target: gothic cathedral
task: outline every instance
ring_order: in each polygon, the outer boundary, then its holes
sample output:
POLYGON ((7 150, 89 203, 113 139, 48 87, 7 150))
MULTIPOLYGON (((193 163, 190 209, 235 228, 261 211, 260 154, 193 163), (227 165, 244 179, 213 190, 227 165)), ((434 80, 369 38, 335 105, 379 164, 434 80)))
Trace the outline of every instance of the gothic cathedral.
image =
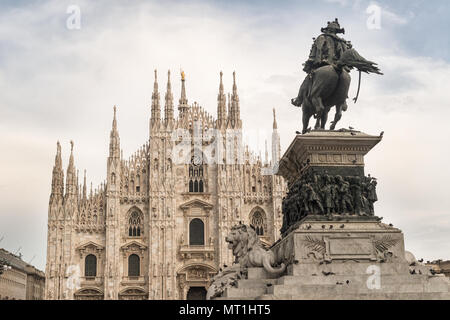
POLYGON ((278 240, 282 221, 281 204, 287 186, 281 177, 272 174, 274 165, 280 158, 280 145, 274 110, 272 141, 272 159, 268 161, 267 142, 265 160, 251 152, 242 140, 242 122, 240 116, 240 105, 234 72, 232 94, 225 95, 221 72, 219 89, 216 120, 196 103, 189 105, 185 87, 185 74, 181 73, 181 95, 178 108, 178 119, 174 114, 174 105, 169 71, 165 98, 164 117, 161 116, 160 95, 155 70, 155 80, 152 98, 148 141, 127 160, 122 157, 115 106, 110 139, 106 181, 87 194, 86 173, 83 184, 79 184, 79 174, 75 167, 72 142, 65 182, 59 141, 57 146, 49 204, 45 299, 204 299, 211 278, 226 264, 232 264, 232 255, 225 238, 232 226, 241 223, 253 226, 263 243, 269 245, 278 240))

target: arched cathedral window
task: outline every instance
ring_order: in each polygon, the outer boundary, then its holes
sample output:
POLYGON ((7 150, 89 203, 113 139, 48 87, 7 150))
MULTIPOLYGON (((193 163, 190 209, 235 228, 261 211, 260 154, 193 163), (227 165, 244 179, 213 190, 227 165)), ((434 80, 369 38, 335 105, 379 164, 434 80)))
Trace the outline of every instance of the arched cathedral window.
POLYGON ((204 173, 204 166, 203 162, 202 155, 196 155, 192 156, 191 161, 189 165, 189 192, 201 192, 199 193, 205 192, 204 173))
POLYGON ((204 245, 204 224, 202 220, 198 218, 194 218, 196 219, 192 219, 189 225, 189 245, 204 245))
POLYGON ((142 233, 143 225, 143 218, 139 211, 132 211, 128 219, 128 236, 133 237, 140 237, 142 233))
POLYGON ((139 277, 140 275, 140 258, 139 256, 135 254, 131 254, 128 258, 128 276, 131 277, 139 277))
POLYGON ((264 235, 265 223, 265 216, 262 212, 258 210, 253 213, 250 220, 250 225, 255 229, 256 233, 258 236, 262 236, 264 235))
POLYGON ((94 277, 96 276, 97 266, 97 258, 95 255, 91 254, 90 254, 85 257, 85 277, 94 277))

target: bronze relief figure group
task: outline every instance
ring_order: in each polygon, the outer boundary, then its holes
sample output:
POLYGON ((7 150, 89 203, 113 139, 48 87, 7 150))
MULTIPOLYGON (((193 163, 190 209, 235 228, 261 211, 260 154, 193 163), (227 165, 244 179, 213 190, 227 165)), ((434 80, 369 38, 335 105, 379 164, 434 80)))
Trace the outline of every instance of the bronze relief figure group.
POLYGON ((321 215, 331 217, 334 215, 347 216, 374 216, 374 202, 378 200, 376 192, 376 187, 377 183, 376 178, 370 176, 351 176, 331 175, 325 172, 324 174, 317 174, 311 170, 293 183, 282 203, 283 219, 283 225, 280 231, 284 233, 289 227, 308 215, 321 215))

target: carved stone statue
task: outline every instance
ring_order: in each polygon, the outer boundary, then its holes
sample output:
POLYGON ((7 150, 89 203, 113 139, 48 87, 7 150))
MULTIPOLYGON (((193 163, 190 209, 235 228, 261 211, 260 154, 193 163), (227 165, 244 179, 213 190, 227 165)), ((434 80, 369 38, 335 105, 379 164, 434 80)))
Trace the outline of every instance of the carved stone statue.
POLYGON ((364 59, 352 46, 349 42, 337 36, 338 33, 344 33, 344 29, 340 27, 338 20, 332 22, 328 22, 327 28, 321 28, 322 34, 314 41, 309 58, 304 64, 304 71, 308 73, 301 86, 297 97, 290 100, 293 105, 298 107, 302 106, 303 112, 302 123, 303 121, 303 128, 302 133, 307 133, 310 118, 314 115, 317 119, 315 125, 315 129, 324 129, 331 107, 336 106, 336 111, 334 119, 330 127, 331 131, 335 129, 336 124, 340 119, 343 111, 347 111, 347 105, 346 101, 351 79, 349 71, 354 68, 358 69, 361 76, 361 72, 382 74, 374 62, 364 59))
POLYGON ((210 286, 207 292, 207 300, 221 295, 226 288, 236 285, 238 279, 242 278, 248 268, 253 267, 263 267, 265 271, 273 275, 278 275, 285 271, 286 266, 283 262, 279 267, 275 267, 276 262, 275 255, 272 251, 263 248, 257 235, 253 228, 243 224, 240 224, 233 227, 225 239, 229 244, 229 248, 232 249, 235 260, 232 266, 227 267, 213 278, 210 286))
POLYGON ((258 267, 264 267, 267 273, 275 274, 279 274, 285 271, 285 265, 283 264, 277 268, 274 268, 275 260, 274 253, 271 251, 263 248, 257 235, 254 229, 243 224, 232 227, 230 234, 224 240, 229 243, 229 247, 233 250, 233 254, 235 258, 235 263, 239 263, 241 268, 258 267))

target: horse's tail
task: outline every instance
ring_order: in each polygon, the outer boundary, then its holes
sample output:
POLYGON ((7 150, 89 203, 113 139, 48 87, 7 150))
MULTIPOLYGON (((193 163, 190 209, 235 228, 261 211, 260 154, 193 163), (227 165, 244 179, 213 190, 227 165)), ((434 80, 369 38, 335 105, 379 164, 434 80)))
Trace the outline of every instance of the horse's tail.
POLYGON ((382 75, 383 74, 377 66, 377 63, 367 60, 360 55, 354 48, 353 48, 344 52, 338 62, 338 64, 344 65, 349 67, 353 67, 357 69, 362 72, 369 73, 374 73, 382 75))

